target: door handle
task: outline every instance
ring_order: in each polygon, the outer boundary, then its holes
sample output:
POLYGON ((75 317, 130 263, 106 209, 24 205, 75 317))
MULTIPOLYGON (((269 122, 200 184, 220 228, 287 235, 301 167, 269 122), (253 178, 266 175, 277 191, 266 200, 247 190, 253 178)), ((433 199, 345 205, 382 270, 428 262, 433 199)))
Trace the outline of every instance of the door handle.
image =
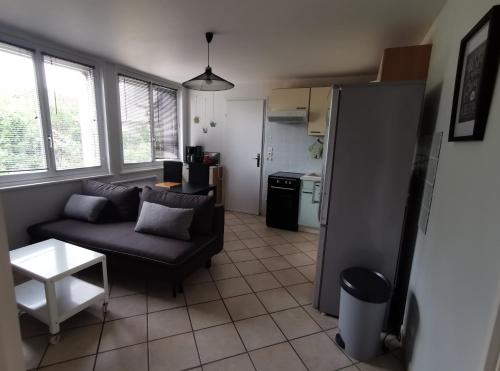
POLYGON ((259 167, 260 167, 260 164, 261 156, 259 152, 254 159, 257 161, 256 166, 259 167))

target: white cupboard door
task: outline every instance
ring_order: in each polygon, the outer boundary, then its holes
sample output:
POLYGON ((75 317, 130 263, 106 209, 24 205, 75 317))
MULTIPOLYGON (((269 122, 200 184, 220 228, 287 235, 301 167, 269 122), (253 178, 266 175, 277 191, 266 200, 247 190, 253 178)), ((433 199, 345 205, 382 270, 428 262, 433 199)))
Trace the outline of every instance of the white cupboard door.
POLYGON ((222 154, 222 159, 224 166, 225 200, 225 206, 227 210, 235 211, 258 215, 260 207, 262 156, 262 140, 264 109, 264 100, 227 100, 227 119, 224 136, 224 150, 222 154))
POLYGON ((327 122, 327 113, 329 108, 331 87, 315 87, 311 88, 310 101, 309 113, 308 132, 309 135, 317 136, 321 136, 325 135, 325 133, 327 122))
POLYGON ((269 99, 269 112, 281 111, 302 110, 308 110, 309 106, 309 100, 310 88, 295 88, 291 89, 276 89, 272 90, 269 99))

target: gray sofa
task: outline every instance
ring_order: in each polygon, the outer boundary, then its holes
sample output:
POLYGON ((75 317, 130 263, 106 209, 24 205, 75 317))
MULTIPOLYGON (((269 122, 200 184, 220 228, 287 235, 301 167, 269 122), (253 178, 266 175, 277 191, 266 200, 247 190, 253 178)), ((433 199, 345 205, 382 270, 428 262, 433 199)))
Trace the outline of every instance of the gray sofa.
POLYGON ((83 186, 83 194, 100 195, 107 194, 110 207, 103 212, 103 217, 96 223, 67 218, 39 223, 28 228, 28 232, 33 242, 54 238, 107 254, 117 255, 161 266, 162 276, 172 284, 174 297, 186 277, 203 266, 210 266, 212 257, 223 249, 224 221, 224 209, 222 205, 214 205, 213 197, 177 194, 145 187, 140 198, 140 190, 129 187, 115 186, 86 180, 83 186), (135 232, 134 229, 142 200, 172 207, 193 208, 195 213, 191 227, 191 240, 185 241, 154 235, 135 232), (128 193, 127 197, 123 197, 123 192, 128 193), (116 199, 116 194, 120 194, 120 198, 116 199))

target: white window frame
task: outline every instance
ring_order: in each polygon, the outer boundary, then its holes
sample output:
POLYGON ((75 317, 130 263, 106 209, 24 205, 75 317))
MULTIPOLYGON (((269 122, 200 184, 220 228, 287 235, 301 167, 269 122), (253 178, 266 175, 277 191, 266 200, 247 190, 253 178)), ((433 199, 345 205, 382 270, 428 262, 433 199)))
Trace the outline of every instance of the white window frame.
POLYGON ((40 110, 42 133, 46 159, 47 170, 0 176, 0 189, 18 186, 43 183, 86 177, 110 176, 108 157, 108 148, 106 138, 106 126, 104 110, 104 101, 103 80, 104 62, 96 58, 81 54, 67 49, 54 46, 47 42, 37 40, 28 36, 19 36, 0 32, 0 42, 30 50, 33 54, 36 84, 40 110), (94 68, 94 83, 96 107, 96 116, 99 136, 100 156, 101 166, 62 170, 56 170, 54 151, 50 142, 51 133, 50 112, 47 90, 43 55, 48 55, 94 68))
MULTIPOLYGON (((182 161, 183 155, 183 137, 184 133, 183 128, 182 106, 183 92, 182 85, 168 80, 162 79, 158 77, 123 66, 118 66, 116 70, 115 82, 117 101, 117 113, 119 127, 120 161, 122 174, 127 173, 151 170, 158 170, 163 168, 163 160, 154 160, 154 146, 153 142, 154 130, 153 119, 154 121, 153 111, 150 115, 151 135, 151 143, 152 161, 148 162, 125 164, 124 157, 121 111, 121 106, 119 90, 119 76, 121 75, 143 81, 150 84, 157 85, 176 90, 177 108, 177 115, 179 158, 170 160, 174 160, 182 161)), ((152 90, 150 89, 149 100, 152 107, 152 90)))

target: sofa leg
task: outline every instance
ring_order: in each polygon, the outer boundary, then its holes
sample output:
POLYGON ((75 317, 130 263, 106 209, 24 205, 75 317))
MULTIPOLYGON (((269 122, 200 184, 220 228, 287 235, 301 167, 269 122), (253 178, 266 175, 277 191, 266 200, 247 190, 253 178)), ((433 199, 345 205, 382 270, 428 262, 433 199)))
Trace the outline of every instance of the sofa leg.
POLYGON ((174 298, 176 298, 177 290, 176 284, 173 284, 172 287, 172 294, 174 298))
POLYGON ((205 266, 207 269, 211 267, 212 263, 212 262, 210 258, 205 264, 205 266))

